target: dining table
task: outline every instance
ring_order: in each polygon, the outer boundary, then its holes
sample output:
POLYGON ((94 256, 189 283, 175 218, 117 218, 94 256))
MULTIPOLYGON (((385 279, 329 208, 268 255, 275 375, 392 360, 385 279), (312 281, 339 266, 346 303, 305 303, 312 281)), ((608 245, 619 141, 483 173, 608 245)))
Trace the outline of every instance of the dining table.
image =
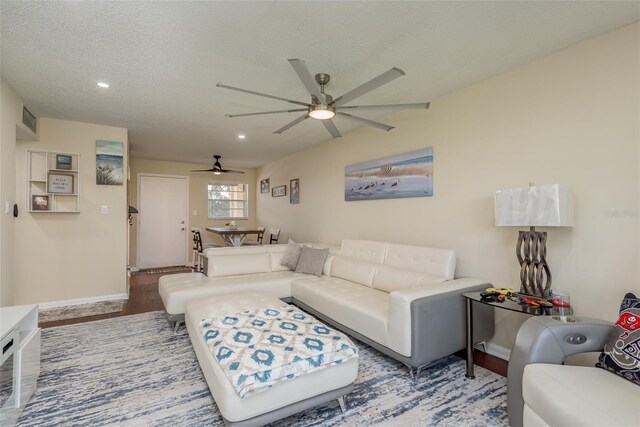
POLYGON ((264 229, 257 229, 241 227, 207 227, 206 230, 213 233, 221 236, 227 246, 242 246, 243 243, 247 235, 253 234, 257 235, 264 232, 264 229))

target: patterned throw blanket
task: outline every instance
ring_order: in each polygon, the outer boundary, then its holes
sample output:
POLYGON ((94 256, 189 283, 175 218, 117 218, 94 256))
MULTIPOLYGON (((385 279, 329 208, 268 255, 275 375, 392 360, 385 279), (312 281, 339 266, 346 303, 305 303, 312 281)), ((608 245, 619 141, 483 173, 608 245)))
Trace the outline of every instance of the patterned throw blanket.
POLYGON ((278 383, 296 378, 302 375, 342 363, 359 356, 357 349, 347 336, 321 323, 314 318, 290 305, 285 305, 281 307, 252 310, 202 320, 200 324, 201 332, 214 358, 219 364, 238 394, 242 398, 261 392, 278 383))

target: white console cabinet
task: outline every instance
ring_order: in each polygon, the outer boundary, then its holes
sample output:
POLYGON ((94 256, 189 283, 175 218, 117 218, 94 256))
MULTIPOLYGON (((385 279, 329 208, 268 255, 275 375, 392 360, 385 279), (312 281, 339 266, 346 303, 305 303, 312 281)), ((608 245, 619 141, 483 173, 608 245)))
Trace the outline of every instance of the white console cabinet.
POLYGON ((36 389, 37 380, 40 373, 40 345, 41 331, 38 327, 38 305, 21 305, 23 306, 5 307, 0 307, 0 329, 2 337, 0 344, 2 353, 0 357, 0 425, 4 427, 14 425, 36 389))

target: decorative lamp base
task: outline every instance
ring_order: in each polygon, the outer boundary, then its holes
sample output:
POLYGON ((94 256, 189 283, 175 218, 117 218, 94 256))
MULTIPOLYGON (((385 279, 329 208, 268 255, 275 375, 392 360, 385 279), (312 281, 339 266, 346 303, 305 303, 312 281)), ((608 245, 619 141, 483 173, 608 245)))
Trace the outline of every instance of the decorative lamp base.
POLYGON ((552 278, 546 259, 546 249, 547 233, 543 232, 535 231, 535 227, 531 227, 529 231, 519 231, 519 235, 516 250, 516 255, 521 267, 520 273, 521 287, 521 292, 524 293, 546 299, 550 298, 552 278))

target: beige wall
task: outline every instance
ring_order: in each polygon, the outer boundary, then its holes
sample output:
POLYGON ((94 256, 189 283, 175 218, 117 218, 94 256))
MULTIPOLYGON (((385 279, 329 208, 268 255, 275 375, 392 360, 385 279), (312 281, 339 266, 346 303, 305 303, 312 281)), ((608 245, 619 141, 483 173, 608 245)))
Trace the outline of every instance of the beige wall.
POLYGON ((96 186, 95 161, 95 141, 99 139, 124 143, 125 166, 128 140, 127 129, 93 124, 40 118, 40 141, 35 143, 18 142, 16 150, 16 198, 23 212, 16 222, 15 257, 16 281, 15 304, 51 302, 126 294, 126 249, 127 213, 126 186, 96 186), (73 152, 81 154, 81 188, 80 213, 25 213, 25 153, 27 148, 41 150, 73 152), (109 207, 109 215, 101 215, 100 208, 103 204, 109 207))
POLYGON ((5 212, 5 204, 9 203, 11 207, 15 202, 15 157, 16 135, 16 123, 21 122, 22 101, 18 95, 4 80, 0 80, 0 306, 12 305, 14 301, 15 285, 14 252, 13 248, 14 238, 14 225, 15 221, 12 215, 5 212))
MULTIPOLYGON (((640 91, 640 24, 635 24, 577 45, 437 99, 429 111, 407 111, 380 120, 398 127, 389 133, 365 127, 258 169, 255 181, 269 177, 272 185, 288 183, 290 178, 300 178, 300 205, 290 205, 287 199, 258 194, 258 223, 281 227, 285 236, 301 241, 339 242, 345 238, 381 240, 456 249, 458 257, 457 276, 479 276, 499 286, 518 287, 518 265, 514 254, 518 228, 494 226, 493 197, 496 189, 557 182, 573 187, 577 214, 574 228, 549 228, 548 251, 555 289, 569 291, 577 313, 613 320, 624 292, 640 290, 640 202, 640 91), (352 202, 344 202, 344 166, 424 147, 434 147, 434 197, 352 202)), ((500 312, 495 343, 509 348, 522 318, 500 312)))
MULTIPOLYGON (((191 170, 211 168, 211 163, 199 164, 162 161, 146 159, 132 158, 130 164, 130 175, 131 179, 130 196, 131 205, 138 207, 138 174, 152 174, 178 176, 184 176, 189 178, 189 219, 188 230, 192 227, 198 227, 203 230, 202 237, 204 243, 213 243, 222 245, 223 241, 219 236, 203 231, 208 227, 222 226, 229 221, 219 220, 208 220, 207 215, 207 183, 212 182, 249 183, 249 220, 237 220, 237 225, 251 227, 256 226, 255 185, 255 169, 238 169, 244 171, 245 175, 233 174, 225 174, 218 176, 208 173, 190 173, 191 170)), ((130 231, 130 241, 129 262, 132 267, 137 265, 137 218, 134 218, 134 223, 130 231)), ((190 261, 191 259, 191 240, 186 243, 190 261)))

